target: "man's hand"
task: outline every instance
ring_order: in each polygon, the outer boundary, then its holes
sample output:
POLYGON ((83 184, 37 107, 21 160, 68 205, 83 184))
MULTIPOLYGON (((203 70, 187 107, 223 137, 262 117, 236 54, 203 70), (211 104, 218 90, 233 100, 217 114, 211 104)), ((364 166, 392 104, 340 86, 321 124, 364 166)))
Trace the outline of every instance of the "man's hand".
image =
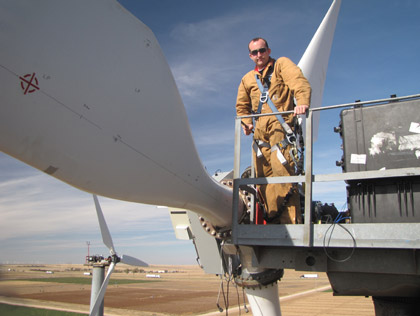
POLYGON ((305 114, 309 107, 308 105, 299 105, 294 108, 294 116, 298 115, 305 114))
POLYGON ((254 127, 253 124, 248 124, 242 123, 242 127, 245 135, 250 135, 253 131, 254 127))

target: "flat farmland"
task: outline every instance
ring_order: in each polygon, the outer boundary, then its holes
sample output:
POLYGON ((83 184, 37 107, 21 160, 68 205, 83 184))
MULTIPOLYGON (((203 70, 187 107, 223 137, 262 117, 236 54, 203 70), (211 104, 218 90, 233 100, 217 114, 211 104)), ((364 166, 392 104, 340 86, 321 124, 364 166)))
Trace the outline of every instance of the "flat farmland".
MULTIPOLYGON (((216 305, 221 281, 220 277, 205 274, 198 266, 150 266, 142 271, 133 273, 133 268, 120 264, 112 276, 105 298, 105 315, 125 315, 129 316, 140 315, 148 316, 179 315, 225 315, 227 303, 229 307, 229 315, 245 315, 243 292, 231 283, 223 282, 223 290, 220 295, 219 304, 224 310, 221 314, 216 305), (147 278, 147 274, 159 275, 161 278, 147 278), (242 306, 240 312, 238 306, 242 306)), ((86 313, 89 309, 91 276, 83 274, 92 270, 82 265, 2 265, 0 279, 0 302, 11 304, 57 309, 86 313)), ((306 315, 336 315, 373 316, 374 311, 371 299, 362 297, 334 297, 328 289, 329 283, 325 273, 318 273, 318 278, 301 278, 302 272, 286 270, 285 275, 279 284, 279 291, 283 316, 306 315)), ((250 309, 246 301, 246 306, 250 309)))

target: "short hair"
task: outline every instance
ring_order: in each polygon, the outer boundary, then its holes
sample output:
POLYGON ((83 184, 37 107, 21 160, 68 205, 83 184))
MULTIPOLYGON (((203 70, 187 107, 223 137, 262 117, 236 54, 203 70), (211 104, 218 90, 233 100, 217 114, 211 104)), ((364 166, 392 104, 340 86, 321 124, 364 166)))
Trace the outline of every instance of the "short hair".
POLYGON ((263 40, 265 43, 267 50, 269 47, 267 40, 264 40, 266 39, 259 37, 255 37, 257 38, 253 38, 249 43, 248 45, 248 49, 250 52, 249 45, 253 42, 255 42, 259 40, 263 40))

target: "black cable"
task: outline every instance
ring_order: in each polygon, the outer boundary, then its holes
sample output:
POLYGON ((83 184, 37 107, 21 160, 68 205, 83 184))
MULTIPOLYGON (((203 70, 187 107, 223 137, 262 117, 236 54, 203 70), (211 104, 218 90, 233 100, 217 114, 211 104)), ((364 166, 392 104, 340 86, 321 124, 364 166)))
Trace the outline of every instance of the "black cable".
MULTIPOLYGON (((342 263, 348 261, 353 255, 355 251, 356 245, 356 241, 354 237, 349 230, 339 223, 338 224, 337 220, 333 223, 332 223, 325 233, 323 240, 323 248, 325 253, 328 258, 335 262, 342 263), (333 258, 329 253, 328 255, 327 247, 329 247, 330 242, 332 238, 332 235, 336 225, 337 225, 346 231, 351 237, 353 241, 353 245, 352 250, 349 256, 343 259, 339 259, 333 258), (332 228, 333 228, 331 231, 328 242, 328 245, 325 244, 328 231, 332 228)), ((343 218, 339 217, 339 221, 343 218)))
POLYGON ((226 286, 227 288, 226 294, 227 292, 226 298, 227 296, 226 305, 226 316, 228 316, 229 302, 229 289, 230 281, 231 279, 229 278, 226 286))
POLYGON ((240 300, 239 292, 238 287, 234 282, 234 286, 236 289, 237 298, 239 311, 239 316, 241 316, 240 300))
POLYGON ((224 297, 223 284, 223 279, 222 275, 220 275, 221 281, 219 288, 218 297, 217 296, 216 306, 218 307, 219 311, 219 312, 223 312, 223 308, 219 306, 220 294, 222 291, 224 297))
POLYGON ((244 288, 242 288, 243 299, 244 303, 244 309, 246 313, 249 313, 249 311, 246 304, 246 301, 244 288))

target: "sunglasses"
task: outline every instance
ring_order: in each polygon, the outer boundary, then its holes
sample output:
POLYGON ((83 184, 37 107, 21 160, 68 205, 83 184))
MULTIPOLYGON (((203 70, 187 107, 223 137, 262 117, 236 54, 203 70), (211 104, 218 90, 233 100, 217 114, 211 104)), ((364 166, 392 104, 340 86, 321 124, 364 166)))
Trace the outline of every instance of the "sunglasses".
POLYGON ((262 54, 266 52, 267 50, 267 48, 263 47, 265 48, 261 48, 257 50, 254 50, 250 51, 250 54, 254 56, 255 56, 259 53, 262 54))

